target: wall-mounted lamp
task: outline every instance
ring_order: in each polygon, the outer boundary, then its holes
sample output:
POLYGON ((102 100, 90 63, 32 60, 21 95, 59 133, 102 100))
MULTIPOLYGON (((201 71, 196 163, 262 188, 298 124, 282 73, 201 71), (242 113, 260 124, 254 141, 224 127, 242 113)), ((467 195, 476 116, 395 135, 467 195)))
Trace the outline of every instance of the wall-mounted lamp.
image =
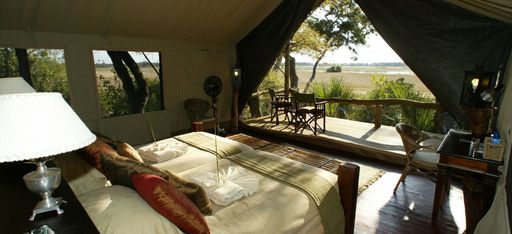
POLYGON ((239 88, 241 84, 241 74, 242 72, 240 68, 236 68, 236 67, 232 69, 231 75, 233 80, 233 84, 234 88, 239 88))
POLYGON ((471 81, 473 92, 474 93, 475 93, 477 88, 478 88, 479 82, 480 81, 478 77, 475 78, 474 77, 471 81))
POLYGON ((490 107, 490 103, 486 101, 482 100, 481 95, 485 91, 493 88, 493 83, 494 73, 485 71, 476 70, 474 71, 466 71, 464 79, 462 93, 460 101, 460 105, 468 107, 485 108, 490 107))

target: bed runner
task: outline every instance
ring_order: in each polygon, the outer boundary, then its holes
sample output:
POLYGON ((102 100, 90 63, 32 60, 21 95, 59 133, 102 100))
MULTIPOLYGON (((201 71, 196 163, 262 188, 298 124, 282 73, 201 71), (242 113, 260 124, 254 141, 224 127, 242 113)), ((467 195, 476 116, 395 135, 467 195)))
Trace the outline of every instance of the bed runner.
POLYGON ((192 132, 182 135, 176 136, 175 139, 176 139, 200 149, 204 150, 213 154, 220 158, 223 158, 232 155, 240 153, 241 151, 236 145, 214 138, 217 136, 204 134, 200 132, 192 132))
POLYGON ((196 132, 194 132, 174 137, 177 139, 205 151, 218 155, 219 158, 225 158, 258 173, 290 185, 303 191, 313 199, 318 208, 318 211, 321 218, 325 233, 340 233, 345 229, 339 224, 344 222, 344 213, 340 207, 341 203, 338 192, 334 186, 326 179, 315 172, 299 166, 296 162, 285 159, 268 152, 257 150, 248 151, 241 153, 240 149, 231 143, 217 140, 217 153, 215 147, 214 137, 196 132))
POLYGON ((280 157, 277 157, 267 152, 255 150, 256 151, 246 151, 244 153, 233 155, 226 158, 249 169, 264 175, 288 184, 305 192, 314 200, 318 208, 319 214, 321 218, 325 233, 340 233, 343 229, 339 222, 344 222, 344 214, 340 208, 340 201, 339 194, 335 187, 326 179, 313 171, 307 169, 280 157))

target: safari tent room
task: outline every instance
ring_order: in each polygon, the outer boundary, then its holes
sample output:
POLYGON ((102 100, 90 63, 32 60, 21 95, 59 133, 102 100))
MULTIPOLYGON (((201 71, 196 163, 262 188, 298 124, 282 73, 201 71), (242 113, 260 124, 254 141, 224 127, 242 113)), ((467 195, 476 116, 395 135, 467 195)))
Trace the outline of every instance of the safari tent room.
MULTIPOLYGON (((83 0, 68 1, 60 0, 32 1, 26 0, 0 0, 0 47, 63 49, 70 92, 70 104, 89 129, 136 145, 152 141, 152 133, 148 130, 147 119, 151 119, 156 139, 163 139, 189 130, 191 124, 183 107, 183 102, 189 98, 211 99, 203 92, 203 81, 210 76, 218 76, 225 86, 218 98, 218 114, 220 121, 229 126, 232 120, 233 96, 231 72, 234 67, 241 68, 242 74, 238 110, 241 111, 286 43, 309 13, 323 1, 307 0, 302 1, 284 0, 280 1, 242 0, 209 1, 191 0, 187 1, 83 0), (160 60, 164 109, 159 111, 108 118, 101 117, 100 111, 93 50, 159 52, 160 60)), ((484 69, 499 72, 499 77, 505 88, 500 100, 497 127, 503 139, 507 143, 501 177, 497 187, 494 203, 477 228, 478 233, 510 233, 512 190, 508 182, 512 174, 508 169, 512 138, 512 62, 510 58, 512 43, 512 3, 505 0, 486 1, 474 0, 399 0, 388 1, 369 0, 356 0, 379 33, 434 94, 439 102, 456 119, 463 122, 468 121, 459 103, 464 72, 480 64, 484 69)))

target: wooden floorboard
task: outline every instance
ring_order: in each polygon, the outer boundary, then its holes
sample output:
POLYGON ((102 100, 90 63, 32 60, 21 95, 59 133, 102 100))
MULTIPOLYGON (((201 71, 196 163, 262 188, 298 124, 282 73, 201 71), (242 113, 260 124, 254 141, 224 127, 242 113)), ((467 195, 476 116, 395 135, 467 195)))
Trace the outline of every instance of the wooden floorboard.
MULTIPOLYGON (((405 154, 400 136, 396 131, 394 126, 389 126, 383 125, 379 128, 375 128, 373 123, 369 123, 349 120, 336 118, 326 117, 326 132, 319 131, 317 135, 321 145, 322 140, 335 143, 338 146, 346 151, 350 151, 359 154, 394 163, 403 163, 405 154)), ((293 138, 296 137, 302 137, 315 136, 309 128, 302 130, 295 134, 294 125, 285 120, 276 125, 275 120, 271 122, 270 117, 263 117, 261 118, 243 121, 246 126, 265 131, 274 131, 289 135, 293 138)), ((281 115, 281 119, 284 119, 284 115, 281 115)))
MULTIPOLYGON (((415 234, 432 233, 463 233, 465 229, 465 220, 463 194, 457 180, 453 181, 447 201, 440 211, 436 226, 431 224, 431 215, 434 196, 435 184, 431 181, 423 177, 414 174, 407 177, 405 184, 400 185, 395 195, 393 189, 400 176, 401 171, 404 167, 394 164, 356 155, 339 153, 335 154, 336 158, 345 161, 359 163, 379 168, 387 172, 382 177, 361 194, 358 197, 357 205, 355 233, 411 233, 415 234)), ((256 137, 271 140, 271 136, 257 135, 253 135, 256 137)), ((333 156, 333 151, 328 153, 333 156)), ((304 148, 304 144, 299 146, 304 148)))

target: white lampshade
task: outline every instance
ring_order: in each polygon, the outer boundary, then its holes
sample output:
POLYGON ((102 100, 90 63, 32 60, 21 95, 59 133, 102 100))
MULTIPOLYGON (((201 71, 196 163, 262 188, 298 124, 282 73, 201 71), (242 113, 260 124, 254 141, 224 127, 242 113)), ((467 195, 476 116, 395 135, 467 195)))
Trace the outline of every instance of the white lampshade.
POLYGON ((25 93, 30 93, 37 92, 21 77, 10 77, 8 78, 0 78, 0 94, 25 93))
POLYGON ((17 93, 0 95, 0 162, 7 162, 41 158, 75 150, 91 144, 96 138, 62 97, 61 93, 17 93))

